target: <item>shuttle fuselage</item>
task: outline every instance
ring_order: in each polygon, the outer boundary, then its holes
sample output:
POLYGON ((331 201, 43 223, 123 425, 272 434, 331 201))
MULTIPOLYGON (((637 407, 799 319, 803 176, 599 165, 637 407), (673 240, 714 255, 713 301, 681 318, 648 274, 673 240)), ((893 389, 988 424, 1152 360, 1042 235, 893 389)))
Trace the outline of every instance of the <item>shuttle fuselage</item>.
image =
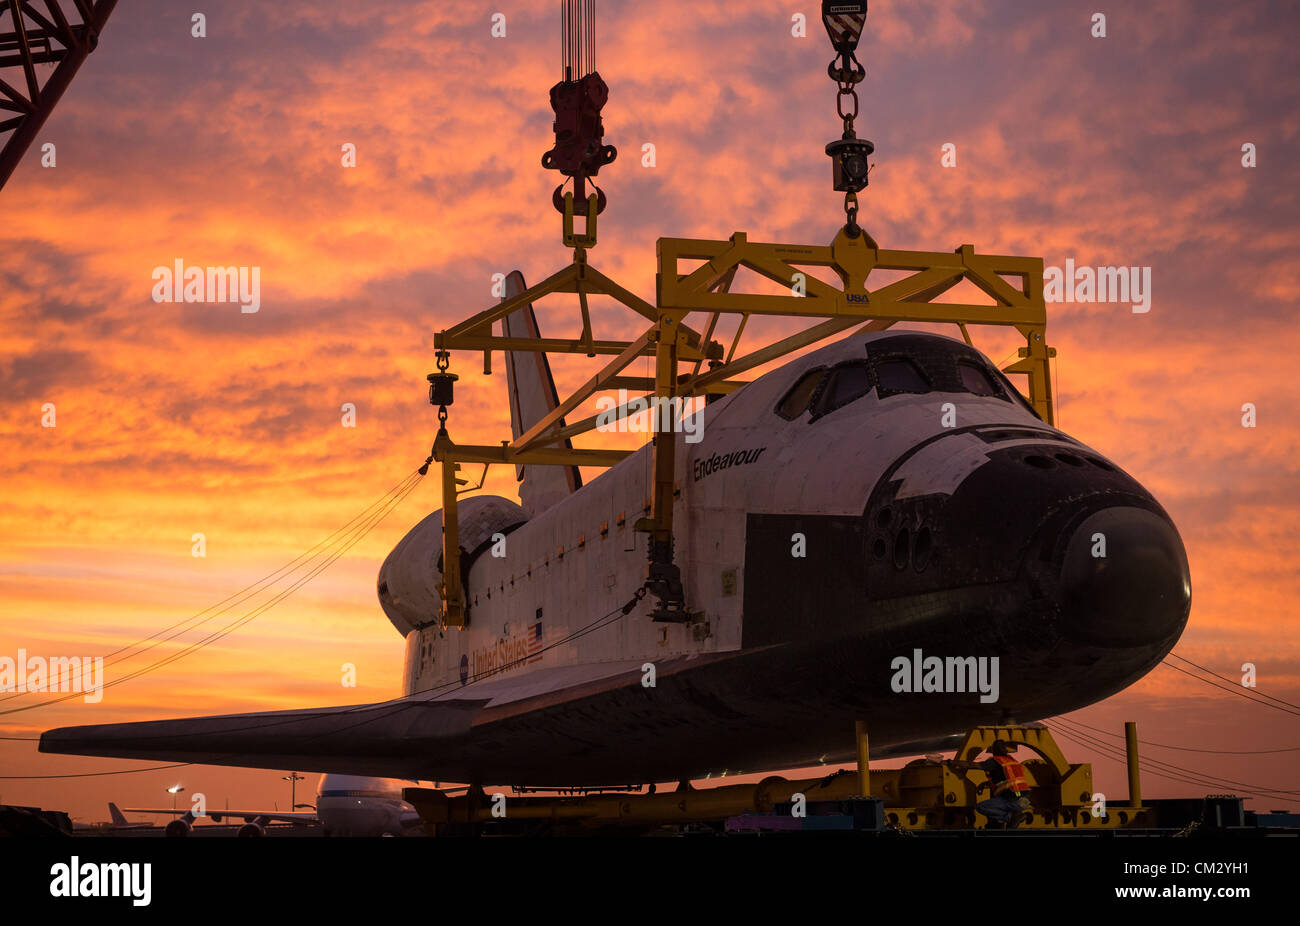
POLYGON ((1188 616, 1190 589, 1185 553, 1172 523, 1150 494, 1112 462, 1039 419, 986 358, 961 342, 931 334, 891 332, 849 339, 812 353, 707 406, 699 443, 679 441, 676 552, 694 624, 654 623, 648 600, 625 617, 618 612, 645 578, 646 538, 632 528, 648 512, 649 446, 535 518, 511 513, 464 558, 469 622, 464 632, 427 627, 408 633, 406 694, 451 700, 492 695, 448 767, 431 755, 441 775, 535 783, 626 782, 801 764, 850 755, 853 719, 868 719, 875 747, 939 738, 977 723, 1033 720, 1075 709, 1110 695, 1143 675, 1173 646, 1188 616), (899 660, 960 659, 973 669, 963 690, 899 690, 899 660), (977 682, 996 665, 997 692, 977 682), (589 695, 556 698, 584 684, 589 695))
POLYGON ((381 704, 60 729, 42 736, 43 751, 493 784, 562 785, 628 784, 798 766, 852 756, 854 720, 868 721, 873 755, 915 753, 980 723, 1029 722, 1101 701, 1141 677, 1173 647, 1189 616, 1190 584, 1185 550, 1169 517, 1147 491, 1113 462, 1041 420, 988 360, 963 342, 931 334, 893 331, 849 338, 804 356, 707 406, 696 444, 678 435, 675 552, 693 622, 656 624, 649 615, 653 601, 632 598, 645 581, 646 539, 634 526, 648 511, 651 466, 648 446, 575 491, 554 482, 530 497, 560 497, 532 515, 508 499, 470 495, 458 503, 468 627, 460 631, 437 627, 440 511, 418 524, 393 551, 379 573, 380 604, 407 641, 403 698, 381 704))

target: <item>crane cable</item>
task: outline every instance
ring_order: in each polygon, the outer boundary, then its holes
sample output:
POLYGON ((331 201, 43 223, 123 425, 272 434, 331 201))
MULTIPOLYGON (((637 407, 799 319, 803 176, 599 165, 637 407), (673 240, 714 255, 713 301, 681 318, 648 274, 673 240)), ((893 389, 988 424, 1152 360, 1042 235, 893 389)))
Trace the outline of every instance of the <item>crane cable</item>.
MULTIPOLYGON (((376 511, 392 494, 401 490, 410 479, 409 475, 344 525, 280 568, 216 603, 180 621, 132 643, 121 647, 103 656, 109 666, 148 651, 160 643, 172 640, 193 627, 185 628, 182 626, 197 620, 196 627, 271 586, 280 578, 295 571, 299 561, 315 559, 317 548, 328 549, 359 521, 376 511), (141 650, 118 659, 112 658, 141 646, 149 641, 161 637, 158 642, 141 650), (183 628, 170 636, 161 636, 178 628, 183 628), (213 612, 209 617, 196 620, 209 612, 213 612)), ((2 702, 21 695, 17 693, 0 698, 2 702)))
MULTIPOLYGON (((1211 670, 1175 653, 1169 653, 1171 657, 1177 659, 1230 684, 1238 684, 1231 679, 1216 673, 1211 670)), ((1252 687, 1251 691, 1258 696, 1288 707, 1300 710, 1300 705, 1274 697, 1252 687)), ((1248 697, 1243 689, 1240 693, 1248 697)), ((1170 668, 1178 668, 1171 665, 1170 668)))
POLYGON ((595 27, 594 0, 563 0, 561 16, 562 48, 562 81, 575 81, 595 70, 595 27))
MULTIPOLYGON (((618 622, 629 615, 647 593, 643 584, 626 604, 610 611, 586 625, 545 646, 537 653, 530 654, 489 670, 478 673, 462 685, 458 680, 436 685, 408 695, 406 702, 392 712, 377 712, 376 716, 363 719, 351 726, 335 729, 305 740, 309 743, 363 726, 381 719, 389 719, 405 711, 431 702, 437 698, 412 700, 417 694, 440 693, 467 688, 493 675, 503 672, 539 655, 618 622)), ((221 764, 211 762, 159 766, 142 769, 131 769, 115 772, 81 773, 62 775, 18 776, 0 776, 0 780, 22 780, 89 777, 101 775, 126 774, 199 764, 221 764)), ((273 723, 259 723, 237 728, 229 728, 222 731, 222 735, 250 730, 265 730, 305 719, 301 713, 273 723)), ((376 705, 367 703, 336 712, 346 714, 375 709, 376 705)), ((219 759, 241 758, 249 753, 229 753, 219 759)), ((205 733, 170 734, 169 739, 200 735, 205 733)), ((302 744, 298 743, 294 748, 301 748, 302 744)), ((37 738, 15 738, 13 740, 37 738)))
MULTIPOLYGON (((1058 736, 1080 748, 1091 748, 1104 757, 1120 763, 1126 762, 1123 754, 1112 750, 1108 752, 1105 744, 1092 740, 1077 732, 1070 732, 1068 728, 1057 726, 1054 735, 1058 736)), ((1164 779, 1192 785, 1199 787, 1207 787, 1207 783, 1188 776, 1166 773, 1152 769, 1140 760, 1139 765, 1145 774, 1164 779)))
MULTIPOLYGON (((1246 783, 1176 766, 1154 759, 1138 757, 1139 767, 1153 775, 1205 787, 1219 787, 1228 786, 1262 797, 1266 796, 1291 798, 1300 797, 1300 790, 1277 789, 1246 783)), ((1054 721, 1064 736, 1074 742, 1089 745, 1103 755, 1116 761, 1125 762, 1127 756, 1117 748, 1077 729, 1068 720, 1058 717, 1054 721)))
MULTIPOLYGON (((108 663, 116 664, 148 651, 163 642, 167 642, 224 613, 307 566, 305 574, 264 602, 220 629, 149 665, 135 670, 102 686, 109 688, 159 669, 232 633, 288 597, 347 553, 413 491, 423 477, 417 470, 410 474, 342 528, 311 549, 322 548, 316 553, 301 555, 284 567, 222 601, 231 603, 214 610, 214 606, 131 645, 117 650, 110 656, 130 650, 158 636, 193 620, 209 611, 213 612, 190 627, 158 640, 141 650, 108 663)), ((85 692, 76 691, 35 703, 0 711, 0 716, 31 710, 83 696, 85 692)), ((29 693, 19 692, 0 698, 0 702, 29 693)))
MULTIPOLYGON (((1170 745, 1139 739, 1140 744, 1158 748, 1207 754, 1226 755, 1264 755, 1300 751, 1300 745, 1263 750, 1219 750, 1170 745)), ((1123 735, 1087 724, 1076 719, 1070 718, 1070 722, 1084 728, 1106 736, 1118 739, 1124 739, 1123 735)))
POLYGON ((1275 704, 1260 698, 1254 697, 1244 691, 1237 688, 1218 684, 1208 679, 1201 677, 1190 671, 1175 665, 1167 661, 1162 660, 1162 665, 1189 676, 1210 686, 1236 695, 1254 703, 1300 717, 1300 711, 1283 705, 1288 703, 1275 704))

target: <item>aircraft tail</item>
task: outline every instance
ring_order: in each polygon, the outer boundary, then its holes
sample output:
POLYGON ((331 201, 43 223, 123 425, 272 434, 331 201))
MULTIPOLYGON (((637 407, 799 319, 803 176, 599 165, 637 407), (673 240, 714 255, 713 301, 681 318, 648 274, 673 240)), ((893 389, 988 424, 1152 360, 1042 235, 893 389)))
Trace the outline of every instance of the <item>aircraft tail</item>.
MULTIPOLYGON (((505 355, 512 433, 516 439, 559 405, 558 396, 548 361, 544 352, 506 351, 505 355)), ((539 465, 517 466, 521 504, 530 518, 549 508, 581 487, 581 477, 577 466, 539 465)), ((532 304, 528 304, 502 319, 503 333, 506 337, 539 338, 540 334, 532 304)), ((504 298, 511 298, 527 288, 522 274, 518 270, 510 272, 505 281, 504 298)), ((572 448, 571 442, 567 438, 561 445, 572 448)), ((558 426, 565 425, 562 418, 558 426)))
POLYGON ((114 802, 109 802, 108 805, 110 816, 112 823, 117 826, 124 826, 129 825, 129 822, 114 802))

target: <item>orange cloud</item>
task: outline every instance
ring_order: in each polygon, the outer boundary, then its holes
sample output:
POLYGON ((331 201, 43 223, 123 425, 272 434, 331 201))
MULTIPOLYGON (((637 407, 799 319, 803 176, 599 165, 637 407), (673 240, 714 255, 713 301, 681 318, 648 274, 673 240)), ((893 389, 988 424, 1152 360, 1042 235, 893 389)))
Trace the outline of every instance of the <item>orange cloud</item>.
MULTIPOLYGON (((547 89, 558 78, 556 4, 537 0, 508 8, 508 38, 493 39, 480 4, 279 4, 209 16, 209 40, 168 33, 144 9, 122 7, 42 135, 59 144, 59 167, 47 171, 30 155, 0 196, 0 470, 0 589, 7 606, 0 647, 105 652, 190 615, 275 568, 334 530, 424 460, 436 426, 423 394, 435 332, 491 303, 491 275, 519 267, 533 283, 566 262, 549 194, 560 178, 538 166, 551 141, 547 89), (194 266, 260 266, 262 309, 152 302, 152 270, 179 258, 194 266), (193 533, 206 534, 208 557, 190 556, 193 533), (58 427, 39 426, 44 403, 57 406, 58 427), (357 428, 340 427, 341 407, 357 406, 357 428), (342 144, 357 145, 357 168, 342 167, 342 144)), ((1232 676, 1243 661, 1258 662, 1261 689, 1297 701, 1296 465, 1300 428, 1292 411, 1290 358, 1298 353, 1297 164, 1284 153, 1295 132, 1289 36, 1255 9, 1214 10, 1215 29, 1181 3, 1110 16, 1108 39, 1091 39, 1086 7, 926 2, 871 10, 858 131, 878 144, 863 220, 883 247, 1039 254, 1048 262, 1152 267, 1152 312, 1078 304, 1049 306, 1063 425, 1147 483, 1180 525, 1192 563, 1195 608, 1180 653, 1232 676), (1242 143, 1258 145, 1259 168, 1240 166, 1242 143), (1242 403, 1258 405, 1259 427, 1241 428, 1242 403), (958 167, 940 167, 940 145, 957 145, 958 167)), ((663 235, 827 243, 843 219, 822 146, 838 134, 826 41, 812 5, 806 40, 791 36, 791 7, 768 1, 754 5, 614 4, 601 10, 596 62, 612 88, 604 123, 620 157, 598 179, 611 197, 591 263, 647 299, 654 299, 654 240, 663 235), (645 143, 656 146, 656 167, 640 166, 645 143)), ((320 579, 216 645, 110 693, 94 708, 74 702, 0 719, 13 736, 62 724, 376 700, 398 694, 402 646, 372 597, 378 563, 407 527, 441 503, 429 480, 320 579), (341 688, 341 663, 358 666, 358 688, 341 688)), ((1137 716, 1155 742, 1291 746, 1295 725, 1160 667, 1137 686, 1078 716, 1109 729, 1137 716)), ((462 357, 453 429, 459 441, 492 442, 509 427, 500 378, 482 377, 476 357, 462 357)), ((156 800, 152 787, 126 776, 69 791, 63 783, 4 783, 5 798, 100 816, 107 797, 156 800)), ((1293 766, 1198 755, 1188 765, 1272 787, 1295 787, 1293 766)), ((10 774, 59 774, 119 764, 35 755, 30 743, 0 742, 10 774)), ((236 782, 250 801, 284 800, 274 774, 194 770, 211 783, 236 782)), ((598 333, 627 336, 633 325, 597 307, 598 333)), ((574 359, 555 366, 562 387, 578 383, 591 368, 574 359)), ((750 326, 746 341, 790 330, 781 320, 750 326)), ((560 334, 558 300, 541 307, 545 333, 560 334)), ((513 494, 513 472, 493 472, 486 491, 513 494)), ((1187 794, 1186 785, 1150 782, 1148 794, 1187 794)), ((997 360, 1011 348, 996 336, 978 342, 997 360)))

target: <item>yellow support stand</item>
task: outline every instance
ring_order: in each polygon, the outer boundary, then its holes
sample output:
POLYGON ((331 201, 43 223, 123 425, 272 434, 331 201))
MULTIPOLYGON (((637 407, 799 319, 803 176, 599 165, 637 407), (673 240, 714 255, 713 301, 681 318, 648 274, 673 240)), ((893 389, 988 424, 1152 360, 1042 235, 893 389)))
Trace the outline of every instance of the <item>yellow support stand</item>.
POLYGON ((860 720, 855 722, 855 733, 859 787, 860 797, 871 797, 870 777, 869 744, 867 725, 865 721, 860 720))
MULTIPOLYGON (((578 797, 543 796, 514 798, 510 818, 545 821, 570 830, 602 831, 608 827, 647 827, 724 822, 727 818, 747 814, 769 815, 801 796, 806 805, 868 797, 881 801, 885 829, 911 831, 967 831, 980 828, 981 815, 975 810, 982 771, 963 773, 944 761, 917 760, 900 769, 868 769, 866 722, 856 723, 857 771, 791 780, 776 774, 751 783, 639 793, 590 794, 578 797)), ((981 726, 968 732, 955 757, 968 762, 998 739, 1020 744, 1039 754, 1025 763, 1033 804, 1019 830, 1026 833, 1110 830, 1152 826, 1152 809, 1138 805, 1113 807, 1100 817, 1092 814, 1091 766, 1067 762, 1045 727, 981 726)), ((450 825, 494 822, 490 807, 470 795, 457 797, 430 789, 414 788, 404 791, 430 829, 437 832, 450 825)))

